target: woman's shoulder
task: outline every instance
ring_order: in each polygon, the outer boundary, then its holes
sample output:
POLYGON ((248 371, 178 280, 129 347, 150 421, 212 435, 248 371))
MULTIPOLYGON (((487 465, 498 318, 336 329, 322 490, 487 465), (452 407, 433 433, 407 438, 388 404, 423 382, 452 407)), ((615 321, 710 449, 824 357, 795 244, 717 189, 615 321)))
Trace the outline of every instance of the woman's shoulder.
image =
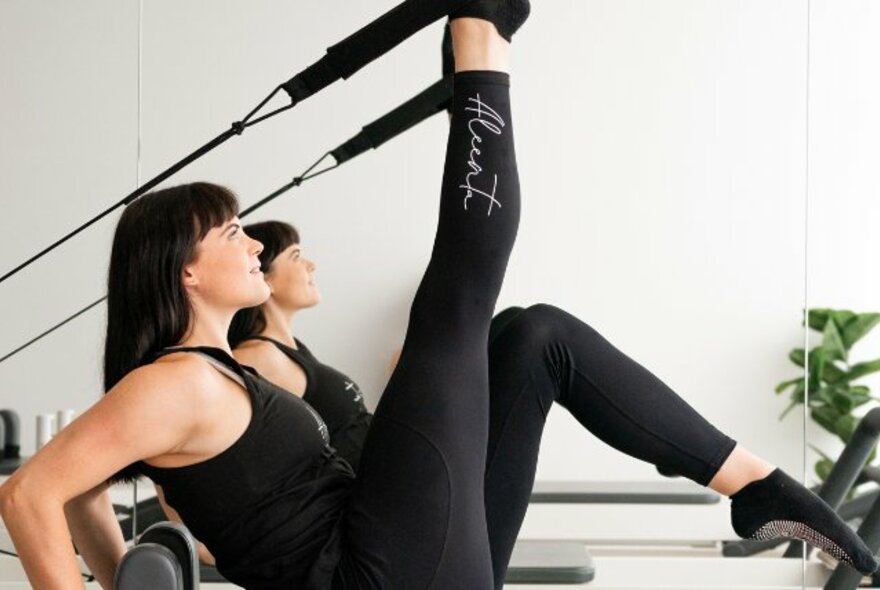
POLYGON ((289 362, 288 356, 272 342, 266 340, 256 339, 251 339, 240 343, 233 351, 233 356, 239 363, 256 368, 260 373, 265 372, 266 367, 286 367, 289 362))
POLYGON ((176 405, 193 401, 202 393, 207 393, 219 382, 223 381, 223 376, 206 361, 197 355, 179 352, 166 355, 151 363, 137 368, 128 373, 108 394, 124 395, 134 397, 150 396, 144 401, 155 401, 172 402, 176 405), (183 391, 188 395, 180 395, 183 391))

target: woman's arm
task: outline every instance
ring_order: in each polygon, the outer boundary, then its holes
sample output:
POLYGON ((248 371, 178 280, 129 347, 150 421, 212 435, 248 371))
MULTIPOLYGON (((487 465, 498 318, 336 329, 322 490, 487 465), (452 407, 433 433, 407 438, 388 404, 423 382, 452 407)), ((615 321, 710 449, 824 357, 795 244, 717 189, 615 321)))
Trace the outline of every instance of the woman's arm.
POLYGON ((389 376, 393 373, 397 366, 399 362, 402 351, 402 348, 397 348, 392 353, 387 370, 389 376))
POLYGON ((64 507, 67 523, 76 547, 102 588, 112 590, 116 568, 126 550, 124 539, 107 491, 108 484, 101 484, 92 490, 68 502, 64 507))
MULTIPOLYGON (((42 590, 83 588, 83 580, 79 570, 65 517, 64 506, 71 500, 89 492, 120 470, 136 461, 175 452, 193 435, 196 423, 198 396, 192 394, 204 388, 210 366, 193 358, 193 362, 183 361, 145 366, 129 374, 89 410, 62 431, 20 468, 0 489, 0 513, 11 536, 31 585, 42 590)), ((106 546, 106 539, 93 545, 106 546)))
MULTIPOLYGON (((172 521, 185 525, 180 516, 175 509, 168 505, 165 499, 163 489, 158 485, 154 485, 160 505, 167 518, 172 521)), ((206 546, 201 542, 196 539, 197 547, 197 552, 201 562, 210 565, 215 565, 215 559, 206 546)))

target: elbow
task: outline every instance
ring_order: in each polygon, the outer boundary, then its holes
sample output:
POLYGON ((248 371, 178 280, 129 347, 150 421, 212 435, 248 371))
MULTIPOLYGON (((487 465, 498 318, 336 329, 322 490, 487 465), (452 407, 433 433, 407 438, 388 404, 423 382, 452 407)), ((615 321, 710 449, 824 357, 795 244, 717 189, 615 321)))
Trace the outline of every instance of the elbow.
POLYGON ((17 492, 14 487, 13 480, 9 480, 2 485, 0 485, 0 517, 6 520, 8 515, 12 513, 13 507, 12 509, 13 504, 16 500, 17 492))
POLYGON ((27 483, 17 477, 13 477, 5 482, 0 488, 0 516, 6 521, 26 511, 32 510, 41 505, 47 504, 51 502, 50 498, 45 494, 36 494, 27 483))

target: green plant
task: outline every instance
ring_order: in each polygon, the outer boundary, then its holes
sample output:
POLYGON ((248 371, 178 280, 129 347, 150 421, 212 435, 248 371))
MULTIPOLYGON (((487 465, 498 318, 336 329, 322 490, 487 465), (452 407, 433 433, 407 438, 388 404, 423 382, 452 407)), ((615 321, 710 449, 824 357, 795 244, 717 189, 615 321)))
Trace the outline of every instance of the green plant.
MULTIPOLYGON (((811 418, 823 428, 836 436, 846 444, 850 439, 858 424, 859 418, 853 415, 854 410, 872 401, 880 400, 870 395, 869 387, 853 383, 857 380, 880 370, 880 359, 852 364, 850 360, 850 348, 880 323, 880 313, 855 313, 848 310, 810 309, 807 314, 807 321, 810 328, 823 334, 821 342, 809 351, 808 357, 803 348, 793 349, 789 355, 790 360, 799 367, 808 366, 809 373, 806 380, 803 376, 780 383, 775 390, 778 395, 791 388, 790 403, 780 416, 780 420, 795 407, 807 400, 811 418)), ((823 457, 814 465, 817 476, 824 482, 834 465, 834 460, 817 448, 810 446, 823 457)), ((876 447, 869 456, 868 465, 872 462, 876 454, 876 447)))

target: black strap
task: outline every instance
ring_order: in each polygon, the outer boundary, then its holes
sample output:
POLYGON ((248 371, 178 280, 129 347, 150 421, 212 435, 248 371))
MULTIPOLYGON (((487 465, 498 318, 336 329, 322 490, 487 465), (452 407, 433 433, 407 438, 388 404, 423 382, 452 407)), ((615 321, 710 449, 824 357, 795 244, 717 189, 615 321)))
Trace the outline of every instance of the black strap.
MULTIPOLYGON (((386 115, 363 128, 362 132, 334 150, 325 154, 308 168, 305 172, 269 195, 240 212, 239 217, 243 218, 305 181, 335 169, 342 163, 372 148, 377 147, 395 135, 407 130, 429 116, 447 107, 451 98, 451 77, 447 76, 386 115), (334 157, 335 163, 325 168, 314 171, 327 157, 334 157), (449 93, 444 103, 443 93, 449 93), (405 111, 407 118, 401 116, 405 111)), ((106 211, 0 278, 0 283, 75 235, 113 210, 132 201, 163 180, 189 163, 200 157, 233 135, 242 133, 243 129, 290 108, 293 104, 280 108, 254 120, 248 120, 273 97, 283 87, 278 87, 242 120, 232 124, 231 128, 213 140, 106 211)), ((107 299, 105 295, 0 358, 0 363, 20 352, 107 299)))
POLYGON ((371 148, 375 149, 394 137, 406 131, 424 120, 445 109, 451 100, 453 92, 453 77, 449 74, 391 111, 365 126, 360 133, 330 152, 339 165, 371 148))
POLYGON ((284 353, 292 352, 296 356, 304 356, 307 351, 302 343, 295 339, 294 339, 298 346, 302 346, 304 350, 293 348, 273 338, 260 335, 254 335, 243 339, 242 342, 249 340, 259 340, 269 342, 284 353))
POLYGON ((141 186, 121 200, 17 266, 5 274, 0 279, 0 284, 34 262, 119 208, 129 204, 183 168, 220 145, 235 135, 240 135, 247 128, 293 107, 292 104, 275 110, 252 121, 251 117, 281 90, 279 86, 242 120, 232 123, 230 128, 141 186))
POLYGON ((247 370, 237 360, 224 350, 219 348, 207 346, 175 346, 165 348, 152 355, 150 363, 164 356, 178 352, 194 352, 203 354, 209 356, 222 364, 243 378, 247 370))

